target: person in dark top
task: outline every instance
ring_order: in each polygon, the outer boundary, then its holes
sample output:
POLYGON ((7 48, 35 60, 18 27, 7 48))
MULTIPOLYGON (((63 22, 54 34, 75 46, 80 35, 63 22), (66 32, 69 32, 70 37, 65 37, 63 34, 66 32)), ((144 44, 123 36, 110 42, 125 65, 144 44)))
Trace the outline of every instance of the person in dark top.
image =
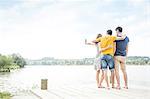
POLYGON ((123 40, 121 40, 115 41, 117 45, 116 44, 116 49, 115 56, 126 56, 127 54, 126 48, 128 44, 129 40, 130 39, 126 36, 127 37, 123 40))
MULTIPOLYGON (((126 69, 125 62, 126 64, 126 57, 128 53, 128 45, 129 39, 126 35, 126 38, 123 40, 119 40, 115 41, 116 43, 116 50, 114 55, 115 63, 115 72, 117 83, 117 87, 115 88, 120 89, 121 88, 120 85, 120 81, 119 70, 119 66, 117 65, 120 65, 121 71, 122 71, 125 85, 124 88, 127 89, 128 89, 128 81, 126 69)), ((118 37, 122 35, 123 34, 122 31, 122 27, 118 27, 117 26, 116 31, 118 37)))

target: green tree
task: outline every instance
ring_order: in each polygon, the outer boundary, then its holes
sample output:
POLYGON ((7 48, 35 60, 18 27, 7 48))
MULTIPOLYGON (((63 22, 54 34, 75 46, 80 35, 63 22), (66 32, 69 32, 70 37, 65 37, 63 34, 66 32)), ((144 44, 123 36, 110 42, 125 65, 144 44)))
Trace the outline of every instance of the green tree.
POLYGON ((5 55, 2 56, 1 54, 0 59, 0 68, 4 68, 2 69, 6 68, 4 69, 9 69, 12 64, 13 64, 13 60, 12 57, 8 56, 3 56, 5 55))
POLYGON ((19 54, 13 54, 11 55, 14 61, 14 63, 15 63, 21 67, 21 68, 25 66, 23 65, 26 65, 26 62, 24 58, 19 54))

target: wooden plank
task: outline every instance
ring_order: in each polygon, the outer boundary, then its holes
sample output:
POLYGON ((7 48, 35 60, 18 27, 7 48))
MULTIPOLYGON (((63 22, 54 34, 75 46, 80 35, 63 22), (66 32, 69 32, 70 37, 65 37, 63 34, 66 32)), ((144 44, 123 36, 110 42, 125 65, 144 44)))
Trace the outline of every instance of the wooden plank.
POLYGON ((124 99, 149 99, 150 97, 150 90, 140 89, 136 88, 124 89, 119 90, 115 89, 111 89, 109 90, 104 88, 102 89, 96 88, 96 87, 92 85, 88 85, 86 86, 71 86, 55 87, 50 89, 46 91, 46 90, 44 91, 39 89, 38 91, 33 91, 37 94, 43 98, 41 99, 47 99, 51 98, 56 99, 100 99, 98 98, 105 99, 117 99, 115 98, 124 99))

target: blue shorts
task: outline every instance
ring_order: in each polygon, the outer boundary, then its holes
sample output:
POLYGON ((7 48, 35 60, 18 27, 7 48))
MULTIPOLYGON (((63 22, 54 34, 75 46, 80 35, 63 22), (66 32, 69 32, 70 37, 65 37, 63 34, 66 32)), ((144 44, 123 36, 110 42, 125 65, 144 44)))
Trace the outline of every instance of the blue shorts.
POLYGON ((101 66, 102 70, 108 69, 106 68, 109 67, 109 70, 114 70, 114 60, 112 55, 103 55, 101 58, 101 66))

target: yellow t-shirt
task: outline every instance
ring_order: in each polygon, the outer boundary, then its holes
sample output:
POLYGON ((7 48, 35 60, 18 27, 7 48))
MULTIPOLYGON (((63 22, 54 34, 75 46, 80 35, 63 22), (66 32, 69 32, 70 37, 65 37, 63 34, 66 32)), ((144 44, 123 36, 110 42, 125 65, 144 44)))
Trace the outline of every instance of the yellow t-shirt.
POLYGON ((112 36, 109 35, 101 37, 95 40, 98 42, 101 42, 100 47, 101 48, 105 48, 111 45, 112 46, 113 46, 112 48, 107 49, 103 51, 102 52, 103 55, 109 54, 113 56, 114 55, 114 42, 116 40, 116 36, 112 36))

